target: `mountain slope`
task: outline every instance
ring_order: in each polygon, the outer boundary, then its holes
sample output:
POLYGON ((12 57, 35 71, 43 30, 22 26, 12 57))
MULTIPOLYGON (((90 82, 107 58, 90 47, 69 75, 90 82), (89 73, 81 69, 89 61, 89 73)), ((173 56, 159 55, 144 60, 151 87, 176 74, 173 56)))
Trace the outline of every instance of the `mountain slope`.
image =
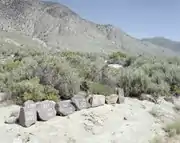
POLYGON ((178 52, 176 51, 180 52, 180 42, 169 40, 171 39, 167 39, 163 37, 156 37, 152 38, 145 38, 141 40, 143 41, 147 41, 152 43, 153 44, 167 48, 172 50, 176 52, 178 52))
POLYGON ((68 49, 76 51, 89 52, 104 52, 106 53, 119 50, 132 54, 155 54, 159 55, 161 52, 161 55, 175 55, 175 53, 169 49, 165 49, 159 46, 156 46, 150 43, 144 42, 129 36, 124 32, 117 28, 111 25, 102 25, 91 22, 82 18, 77 14, 65 6, 57 3, 51 2, 47 2, 35 0, 0 0, 0 29, 7 32, 15 32, 37 38, 45 42, 47 46, 59 49, 68 49))

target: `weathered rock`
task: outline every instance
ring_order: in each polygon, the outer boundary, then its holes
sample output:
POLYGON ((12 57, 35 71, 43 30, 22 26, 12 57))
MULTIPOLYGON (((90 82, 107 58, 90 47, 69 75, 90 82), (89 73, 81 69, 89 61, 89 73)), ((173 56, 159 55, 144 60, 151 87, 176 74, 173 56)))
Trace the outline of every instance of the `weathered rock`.
POLYGON ((106 96, 105 100, 106 98, 106 103, 109 104, 116 104, 118 99, 118 95, 117 94, 113 94, 109 96, 106 96))
POLYGON ((178 111, 180 111, 180 99, 176 99, 175 101, 174 99, 173 105, 174 103, 174 108, 178 111))
POLYGON ((80 110, 88 108, 88 103, 85 97, 86 96, 79 95, 75 95, 75 96, 71 98, 71 100, 73 104, 76 108, 78 110, 80 110))
POLYGON ((116 88, 116 92, 118 96, 118 98, 117 103, 120 104, 124 103, 125 102, 124 91, 122 88, 116 88))
POLYGON ((125 97, 124 96, 124 90, 121 88, 116 88, 115 91, 117 95, 125 97))
POLYGON ((89 104, 90 103, 92 107, 96 107, 101 106, 105 104, 105 96, 103 95, 92 95, 89 100, 89 104))
POLYGON ((7 124, 15 124, 17 122, 18 118, 13 116, 11 116, 7 118, 6 117, 5 122, 7 124))
POLYGON ((72 104, 71 100, 66 100, 64 101, 60 101, 57 103, 56 104, 55 109, 56 107, 57 114, 60 115, 66 116, 73 113, 74 111, 75 113, 75 108, 72 104))
POLYGON ((3 102, 9 99, 10 99, 11 95, 10 93, 0 92, 0 102, 3 102))
POLYGON ((157 103, 156 99, 151 95, 149 94, 145 94, 143 93, 141 94, 139 99, 141 100, 145 100, 150 101, 156 103, 157 103))
POLYGON ((87 93, 83 91, 81 91, 76 94, 79 95, 86 97, 87 95, 87 93))
POLYGON ((46 121, 56 116, 55 102, 47 100, 40 102, 37 104, 36 105, 37 112, 38 116, 38 120, 39 119, 43 121, 46 121))
POLYGON ((174 103, 174 101, 175 97, 170 96, 166 96, 165 98, 164 96, 164 100, 168 102, 174 103))
POLYGON ((20 110, 19 117, 18 121, 19 119, 19 124, 25 127, 28 127, 36 123, 37 119, 36 108, 36 104, 32 101, 28 101, 24 103, 24 107, 21 107, 20 110))

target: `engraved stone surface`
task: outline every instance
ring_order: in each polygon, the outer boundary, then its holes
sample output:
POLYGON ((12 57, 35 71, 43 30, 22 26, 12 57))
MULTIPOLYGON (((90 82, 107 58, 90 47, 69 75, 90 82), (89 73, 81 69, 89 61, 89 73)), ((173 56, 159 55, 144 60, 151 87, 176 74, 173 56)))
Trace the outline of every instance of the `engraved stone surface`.
POLYGON ((79 95, 75 95, 75 96, 71 98, 72 103, 73 103, 77 110, 80 110, 88 108, 88 103, 85 97, 86 96, 79 95))
POLYGON ((106 97, 106 103, 109 104, 116 104, 118 99, 118 95, 114 94, 111 95, 106 97))
POLYGON ((36 123, 37 119, 36 108, 36 104, 32 101, 28 100, 30 101, 25 102, 23 107, 20 108, 19 119, 19 124, 24 127, 29 127, 34 124, 36 123))
POLYGON ((59 101, 57 104, 56 102, 56 110, 58 115, 61 115, 66 116, 73 113, 74 111, 75 113, 75 108, 72 104, 71 100, 67 100, 63 101, 59 101))
POLYGON ((47 100, 40 102, 37 104, 36 105, 36 106, 38 117, 39 120, 46 121, 56 116, 55 103, 55 102, 47 100))
POLYGON ((103 95, 92 95, 90 99, 89 100, 90 103, 92 107, 96 107, 101 106, 105 104, 105 96, 103 95))

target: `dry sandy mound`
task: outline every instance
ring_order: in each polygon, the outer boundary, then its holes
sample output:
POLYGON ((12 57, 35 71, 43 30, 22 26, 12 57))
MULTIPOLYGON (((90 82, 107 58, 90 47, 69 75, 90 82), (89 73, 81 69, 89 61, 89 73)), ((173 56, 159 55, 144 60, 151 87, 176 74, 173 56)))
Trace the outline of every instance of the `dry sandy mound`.
POLYGON ((4 124, 4 116, 8 116, 8 115, 14 108, 18 108, 18 106, 12 106, 0 108, 1 115, 0 116, 0 134, 1 142, 6 143, 148 143, 151 138, 157 134, 164 134, 162 128, 165 122, 174 119, 177 113, 173 109, 173 104, 167 102, 163 100, 157 104, 152 103, 147 101, 140 101, 136 99, 126 98, 125 104, 115 105, 107 105, 100 107, 83 110, 76 112, 70 116, 64 117, 56 117, 46 122, 39 122, 29 128, 24 128, 20 126, 16 125, 8 125, 4 124))

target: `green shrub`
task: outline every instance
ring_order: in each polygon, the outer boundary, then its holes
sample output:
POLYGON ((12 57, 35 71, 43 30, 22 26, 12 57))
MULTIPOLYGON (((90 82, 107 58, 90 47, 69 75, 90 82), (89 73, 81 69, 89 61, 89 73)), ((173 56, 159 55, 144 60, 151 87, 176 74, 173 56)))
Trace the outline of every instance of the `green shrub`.
POLYGON ((110 86, 98 83, 94 82, 90 82, 89 85, 89 92, 93 94, 98 94, 108 96, 114 93, 115 89, 114 91, 114 88, 110 87, 110 86))
POLYGON ((19 61, 8 60, 8 62, 7 60, 3 67, 5 71, 11 71, 19 66, 20 66, 21 62, 19 61))
POLYGON ((119 51, 120 52, 115 52, 109 55, 109 59, 118 60, 123 59, 121 58, 126 58, 127 57, 126 54, 123 53, 119 51))
POLYGON ((165 129, 165 130, 168 134, 170 137, 177 135, 180 135, 180 121, 178 120, 172 123, 167 125, 165 129))
POLYGON ((20 82, 16 83, 12 83, 11 90, 13 94, 13 97, 16 102, 20 104, 27 100, 39 101, 43 100, 45 95, 44 92, 44 88, 40 83, 39 85, 39 80, 38 78, 34 78, 29 80, 24 80, 20 82))

